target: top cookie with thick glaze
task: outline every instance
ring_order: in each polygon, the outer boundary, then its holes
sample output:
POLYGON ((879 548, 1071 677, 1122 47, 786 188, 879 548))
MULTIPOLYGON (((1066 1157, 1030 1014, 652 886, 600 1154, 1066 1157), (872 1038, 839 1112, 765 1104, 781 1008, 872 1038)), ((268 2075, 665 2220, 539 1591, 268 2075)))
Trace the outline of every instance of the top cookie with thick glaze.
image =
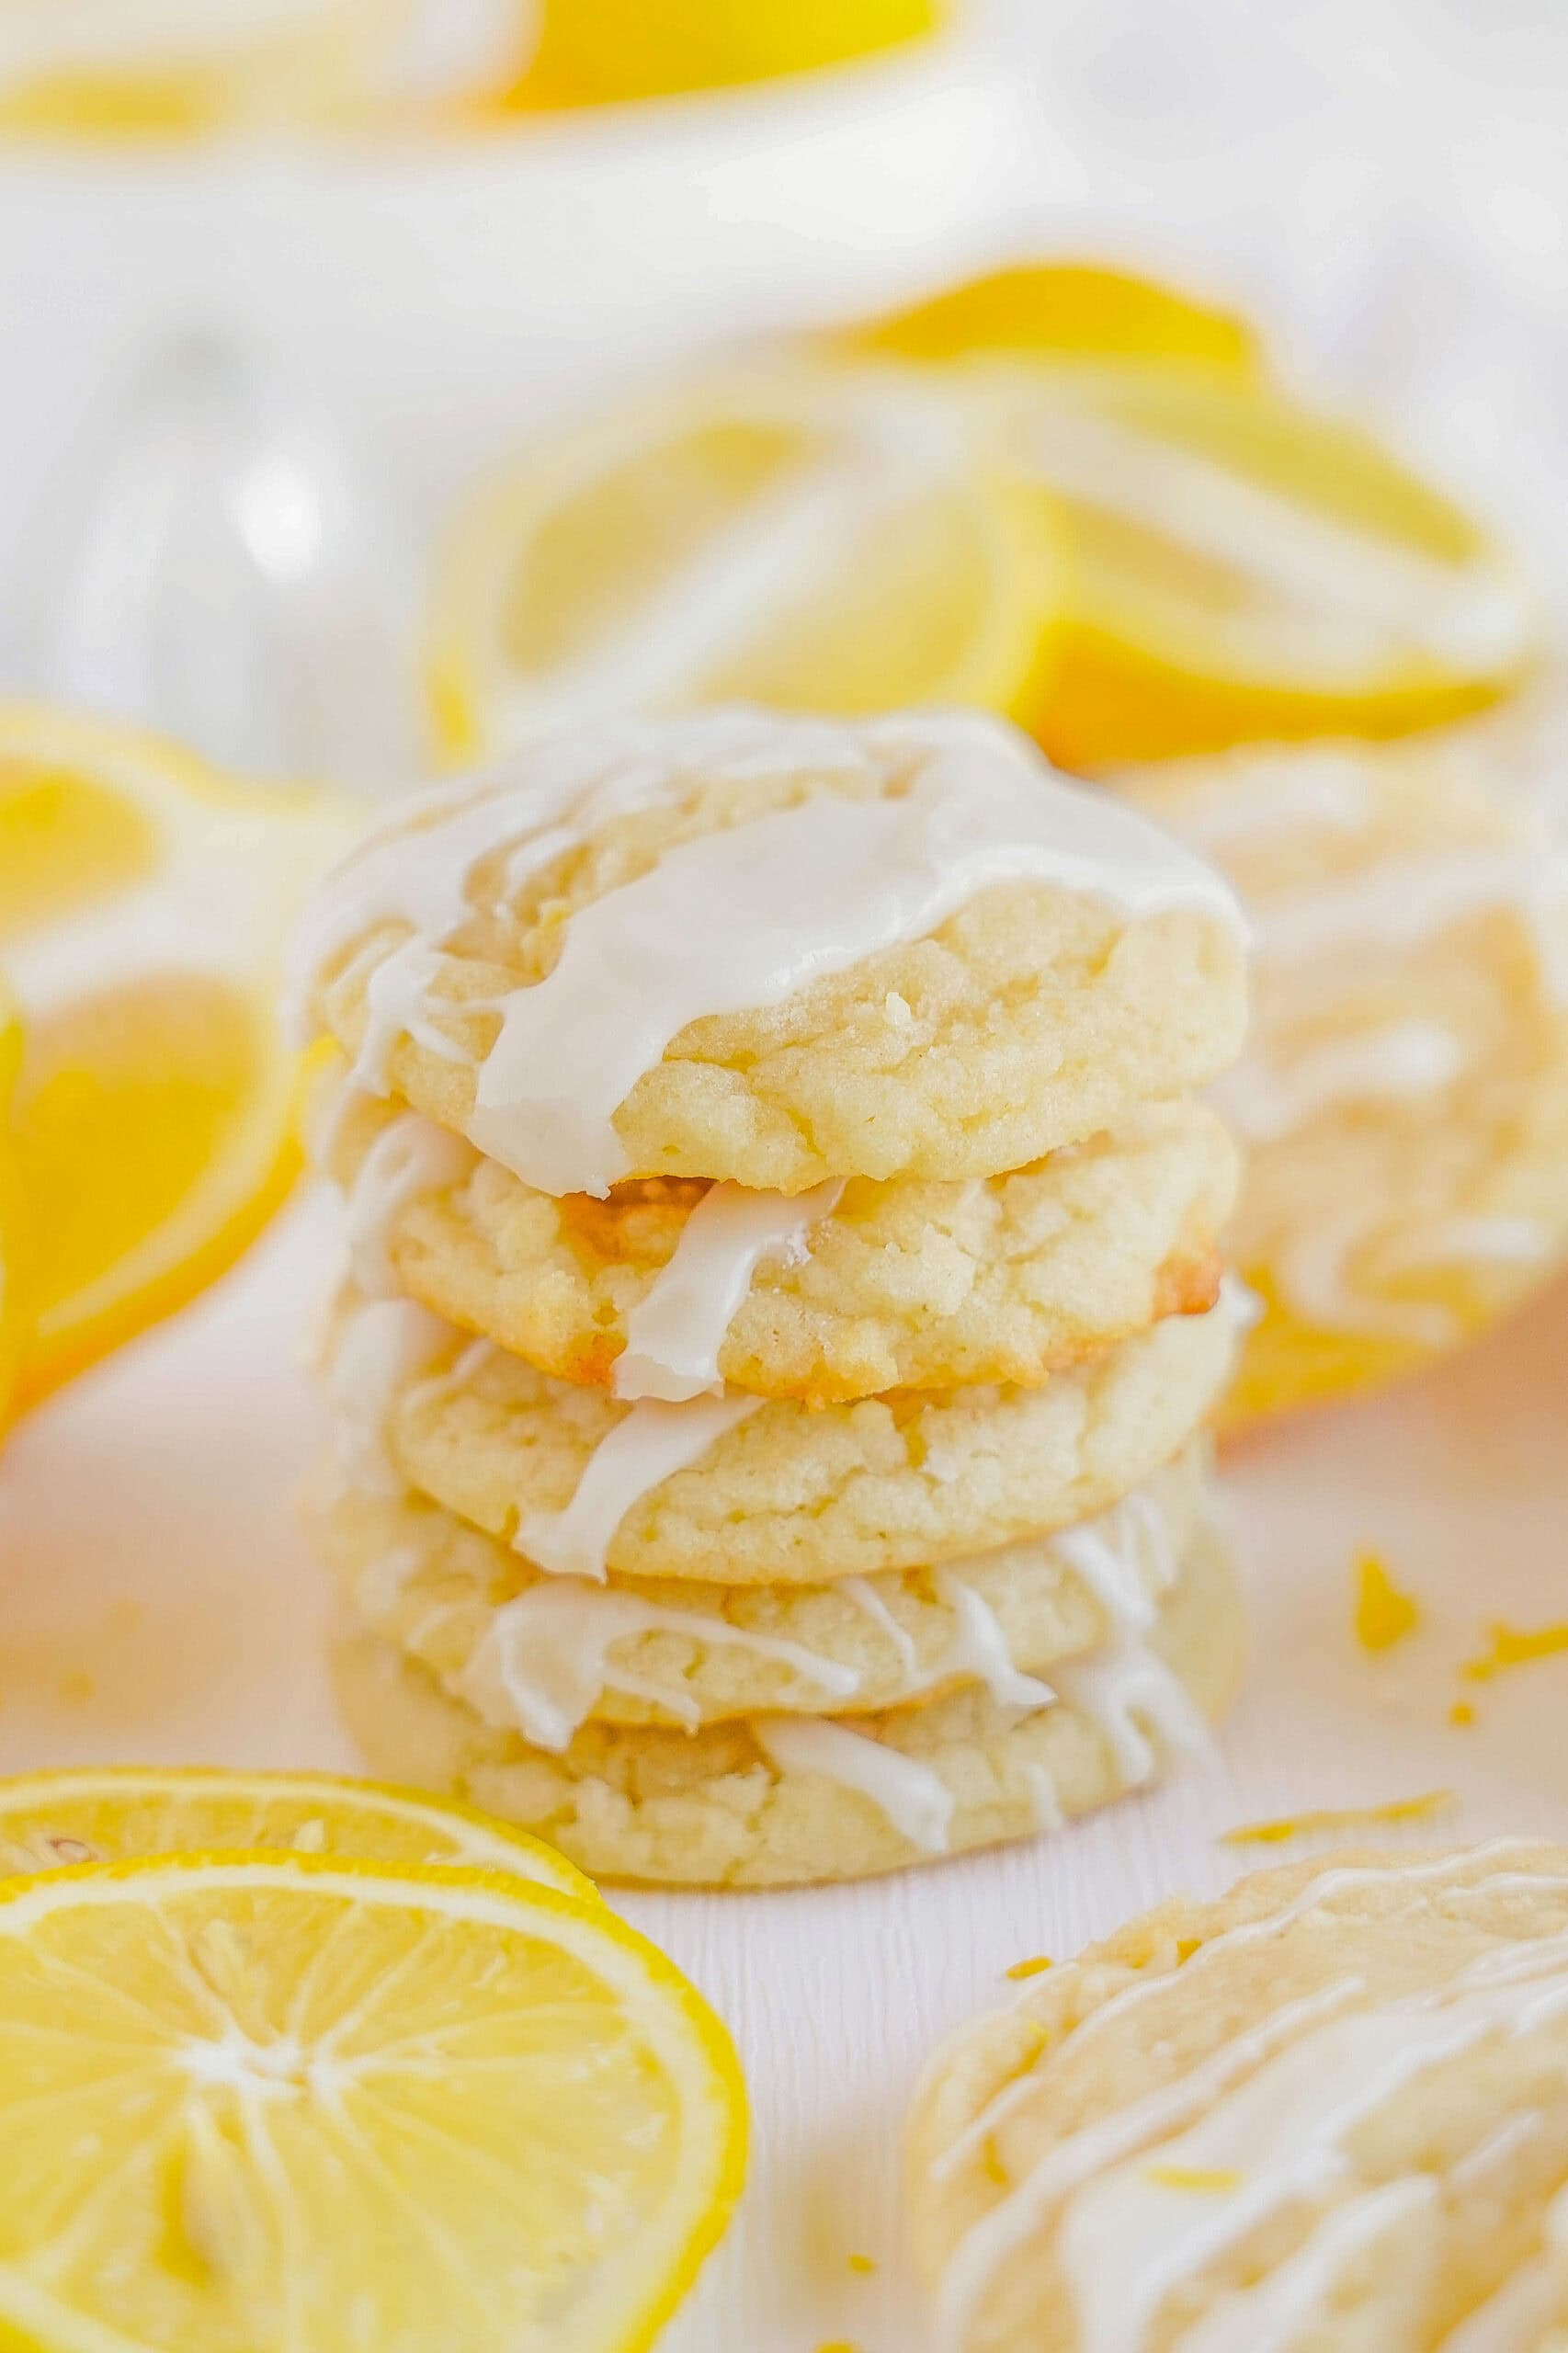
POLYGON ((414 798, 368 837, 326 883, 298 940, 294 997, 305 1023, 331 1030, 372 1091, 392 1090, 543 1192, 601 1194, 628 1176, 691 1176, 795 1193, 833 1177, 989 1176, 1099 1131, 1141 1100, 1181 1092, 1215 1075, 1237 1051, 1244 1017, 1244 935, 1231 892, 1202 860, 1108 797, 1062 781, 1016 730, 974 714, 917 714, 851 724, 739 710, 622 723, 521 751, 504 773, 414 798))

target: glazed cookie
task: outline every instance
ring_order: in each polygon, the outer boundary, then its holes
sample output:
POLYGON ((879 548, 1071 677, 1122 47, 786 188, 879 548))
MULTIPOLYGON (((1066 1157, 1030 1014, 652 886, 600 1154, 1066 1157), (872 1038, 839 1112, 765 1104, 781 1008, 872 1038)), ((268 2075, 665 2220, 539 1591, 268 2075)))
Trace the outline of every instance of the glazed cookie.
POLYGON ((339 1095, 322 1128, 324 1163, 345 1189, 352 1272, 368 1295, 408 1295, 559 1379, 607 1387, 619 1397, 679 1400, 729 1387, 814 1404, 844 1402, 890 1390, 1007 1381, 1032 1383, 1169 1313, 1204 1312, 1215 1302, 1221 1268, 1216 1236, 1234 1200, 1238 1155, 1218 1117, 1190 1099, 1153 1103, 1129 1113, 1118 1127, 1012 1174, 960 1182, 849 1180, 791 1198, 684 1179, 631 1180, 607 1199, 542 1194, 418 1113, 348 1090, 339 1095))
POLYGON ((557 1382, 485 1341, 471 1342, 427 1311, 405 1301, 343 1301, 324 1344, 326 1377, 345 1471, 375 1491, 413 1487, 551 1571, 600 1578, 605 1573, 755 1585, 822 1582, 941 1563, 1068 1526, 1105 1508, 1179 1451, 1223 1388, 1233 1370, 1240 1309, 1228 1291, 1207 1315, 1171 1318, 1033 1389, 1002 1386, 900 1393, 819 1409, 741 1395, 622 1406, 600 1391, 557 1382))
POLYGON ((1256 930, 1254 1025, 1247 1057, 1213 1091, 1248 1152, 1243 1204, 1229 1238, 1233 1258, 1268 1311, 1250 1341, 1228 1415, 1234 1422, 1367 1386, 1416 1367, 1493 1319, 1553 1270, 1568 1246, 1568 860, 1562 837, 1537 803, 1499 779, 1503 735, 1479 730, 1437 743, 1243 754, 1123 779, 1141 803, 1228 870, 1256 930))
POLYGON ((692 1581, 613 1579, 604 1585, 540 1572, 515 1552, 414 1494, 384 1498, 332 1482, 309 1514, 317 1552, 337 1575, 347 1608, 367 1630, 393 1643, 490 1724, 520 1731, 535 1747, 562 1748, 586 1719, 687 1727, 766 1711, 859 1713, 924 1701, 962 1682, 982 1682, 1001 1704, 1039 1703, 1038 1676, 1060 1659, 1146 1632, 1203 1527, 1206 1447, 1199 1442, 1094 1522, 940 1568, 839 1580, 831 1586, 733 1586, 692 1581))
POLYGON ((1244 1019, 1244 940, 1232 895, 1206 864, 1112 799, 1062 781, 1017 731, 973 713, 918 714, 850 724, 739 710, 620 723, 521 750, 498 778, 442 787, 403 803, 330 878, 298 941, 294 993, 304 1029, 335 1034, 369 1091, 392 1090, 540 1191, 601 1195, 626 1176, 687 1176, 794 1193, 839 1176, 960 1178, 1021 1166, 1115 1123, 1135 1102, 1203 1083, 1233 1056, 1244 1019))
POLYGON ((1222 1709, 1239 1675, 1242 1631, 1239 1601, 1228 1564, 1211 1540, 1200 1543, 1164 1607, 1153 1641, 1092 1654, 1057 1671, 1055 1702, 1026 1711, 1001 1706, 980 1688, 966 1688, 918 1707, 850 1720, 762 1716, 687 1733, 589 1723, 558 1755, 540 1752, 443 1693, 433 1677, 383 1640, 355 1631, 341 1642, 335 1665, 340 1704, 374 1772, 469 1798, 491 1813, 539 1831, 597 1879, 705 1885, 764 1886, 867 1876, 1049 1828, 1153 1779, 1171 1751, 1203 1745, 1206 1720, 1222 1709))
POLYGON ((1028 1987, 1015 2007, 961 2031, 938 2056, 916 2101, 910 2137, 912 2245, 937 2298, 937 2353, 1551 2353, 1568 2325, 1568 1850, 1520 1840, 1445 1856, 1352 1855, 1246 1879, 1218 1904, 1175 1902, 1028 1987))

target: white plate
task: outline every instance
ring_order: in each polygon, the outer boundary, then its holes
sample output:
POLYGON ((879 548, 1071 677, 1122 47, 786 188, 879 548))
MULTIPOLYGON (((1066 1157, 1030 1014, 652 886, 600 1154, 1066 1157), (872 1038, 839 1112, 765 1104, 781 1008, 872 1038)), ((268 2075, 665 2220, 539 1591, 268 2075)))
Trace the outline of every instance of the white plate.
MULTIPOLYGON (((1568 1657, 1462 1688, 1457 1671, 1494 1619, 1528 1625, 1568 1615, 1563 1527, 1568 1491, 1568 1289, 1562 1289, 1462 1357, 1385 1400, 1322 1416, 1241 1449, 1227 1467, 1238 1541, 1251 1577, 1256 1660, 1215 1763, 1053 1839, 855 1888, 772 1895, 625 1896, 620 1905, 699 1982, 738 2034, 756 2106, 755 2169, 740 2221, 664 2345, 678 2353, 804 2353, 840 2337, 865 2353, 915 2353, 925 2340, 898 2252, 896 2166, 901 2112, 914 2072, 940 2031, 1008 1993, 1002 1972, 1025 1954, 1065 1954, 1167 1892, 1218 1890, 1239 1865, 1216 1835, 1239 1822, 1456 1788, 1463 1805, 1426 1839, 1520 1830, 1568 1836, 1568 1746, 1561 1736, 1568 1657), (1381 1661, 1369 1660, 1350 1637, 1350 1560, 1372 1544, 1425 1606, 1424 1631, 1381 1661), (1455 1730, 1447 1711, 1462 1688, 1477 1703, 1477 1724, 1455 1730), (850 2254, 871 2256, 875 2273, 852 2272, 850 2254)), ((318 1645, 321 1586, 291 1519, 290 1501, 318 1445, 322 1414, 301 1369, 301 1334, 329 1263, 330 1218, 320 1201, 305 1204, 218 1294, 60 1399, 16 1435, 0 1463, 0 1770, 109 1759, 352 1767, 325 1689, 318 1645)))

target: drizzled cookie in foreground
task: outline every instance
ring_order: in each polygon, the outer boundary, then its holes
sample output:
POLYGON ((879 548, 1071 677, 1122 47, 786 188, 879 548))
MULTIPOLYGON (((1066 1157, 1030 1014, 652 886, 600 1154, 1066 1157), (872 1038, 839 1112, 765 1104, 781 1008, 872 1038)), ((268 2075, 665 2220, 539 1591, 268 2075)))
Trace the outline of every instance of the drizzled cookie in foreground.
POLYGON ((960 2031, 932 2064, 915 2104, 908 2149, 914 2246, 936 2302, 937 2353, 1552 2353, 1568 2325, 1568 1850, 1519 1838, 1449 1855, 1352 1854, 1245 1879, 1218 1904, 1168 1903, 1072 1963, 1031 1979, 1013 2007, 960 2031))
POLYGON ((338 1668, 346 1711, 380 1761, 537 1825, 589 1870, 626 1878, 740 1885, 856 1875, 1030 1832, 1152 1779, 1229 1698, 1240 1661, 1240 1604, 1212 1520, 1200 1430, 1231 1376, 1241 1317, 1220 1253, 1237 1170, 1229 1135, 1192 1093, 1234 1055, 1244 1017, 1244 931, 1227 887, 1137 813, 1059 779, 1014 730, 968 714, 915 714, 856 725, 732 711, 596 729, 517 754, 505 772, 410 800, 330 879, 298 942, 296 1001, 340 1050, 314 1150, 345 1195, 350 1273, 322 1337, 335 1454, 310 1509, 345 1602, 338 1668))

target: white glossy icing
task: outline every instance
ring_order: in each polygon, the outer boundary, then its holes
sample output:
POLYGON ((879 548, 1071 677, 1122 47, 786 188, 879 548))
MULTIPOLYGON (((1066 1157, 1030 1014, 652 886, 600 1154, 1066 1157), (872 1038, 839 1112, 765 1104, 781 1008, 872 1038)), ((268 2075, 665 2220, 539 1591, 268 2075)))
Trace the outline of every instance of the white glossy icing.
POLYGON ((918 1647, 907 1631, 901 1625, 870 1580, 861 1575, 839 1579, 835 1590, 860 1608, 890 1643, 898 1659, 905 1683, 912 1688, 919 1681, 918 1647))
POLYGON ((1113 798, 1065 783, 1013 729, 973 713, 931 713, 832 730, 822 723, 721 712, 676 722, 644 722, 521 755, 518 780, 476 801, 442 800, 422 831, 371 840, 323 892, 295 948, 293 997, 308 1006, 312 977, 375 924, 403 923, 412 935, 376 972, 372 1031, 355 1066, 361 1084, 385 1086, 385 1058, 398 1031, 428 1022, 437 952, 465 921, 469 875, 485 856, 510 842, 509 873, 536 872, 611 813, 667 794, 696 772, 726 773, 720 754, 733 741, 753 767, 812 764, 824 737, 836 745, 836 766, 908 777, 898 796, 824 794, 670 848, 649 871, 574 912, 547 977, 485 1004, 501 1027, 479 1065, 467 1132, 477 1147, 544 1191, 603 1193, 629 1169, 612 1119, 638 1080, 687 1025, 704 1016, 766 1008, 896 942, 924 936, 988 885, 1032 880, 1094 895, 1135 916, 1184 908, 1243 928, 1230 889, 1199 859, 1113 798))
POLYGON ((954 1613, 954 1631, 946 1653, 926 1679, 934 1683, 954 1677, 982 1684, 997 1705, 1031 1711, 1051 1704, 1056 1696, 1051 1687, 1014 1666, 1005 1633, 994 1611, 954 1567, 940 1567, 932 1572, 934 1590, 954 1613))
POLYGON ((1392 1300, 1370 1294, 1354 1276, 1351 1266, 1358 1254, 1381 1235, 1387 1223, 1387 1211, 1358 1207, 1324 1216, 1322 1222, 1295 1233, 1278 1253, 1273 1274, 1280 1296, 1300 1318, 1321 1330, 1358 1334, 1425 1348, 1442 1349, 1462 1336, 1460 1319, 1451 1308, 1438 1302, 1392 1300))
MULTIPOLYGON (((403 1401, 403 1408, 420 1413, 462 1392, 500 1352, 495 1343, 483 1336, 470 1340, 446 1369, 415 1383, 405 1392, 403 1401)), ((448 1326, 449 1336, 457 1327, 448 1326)))
POLYGON ((1303 1052, 1284 1064, 1250 1055, 1211 1085, 1210 1098, 1233 1128, 1252 1143, 1278 1141, 1346 1101, 1427 1096, 1449 1083, 1463 1066, 1467 1051, 1451 1030, 1433 1021, 1412 1019, 1385 1025, 1303 1052))
POLYGON ((380 1131, 361 1162, 347 1197, 347 1228, 350 1267, 357 1288, 367 1297, 395 1297, 401 1288, 389 1253, 393 1225, 404 1208, 422 1195, 457 1184, 472 1165, 472 1153, 462 1140, 413 1111, 399 1116, 380 1131))
POLYGON ((781 1773, 822 1777, 869 1797, 903 1837, 926 1853, 947 1852, 956 1799, 935 1771, 887 1745, 828 1719, 753 1718, 750 1728, 760 1747, 781 1773))
POLYGON ((627 1344, 614 1369, 613 1390, 617 1397, 682 1402, 722 1390, 718 1353, 732 1321, 746 1295, 758 1263, 776 1256, 791 1265, 806 1255, 806 1237, 812 1225, 831 1213, 843 1189, 843 1180, 833 1180, 799 1196, 750 1190, 730 1183, 713 1184, 687 1217, 673 1256, 627 1320, 627 1344))
POLYGON ((450 1324, 414 1302, 400 1299, 358 1302, 346 1313, 328 1358, 324 1383, 333 1412, 333 1440, 343 1470, 369 1493, 402 1494, 403 1483, 388 1459, 387 1425, 394 1402, 410 1381, 449 1347, 454 1333, 450 1324))
MULTIPOLYGON (((1279 2009, 1175 2081, 1048 2147, 1042 2158, 961 2240, 939 2288, 939 2353, 962 2353, 971 2322, 1002 2264, 1062 2208, 1062 2253, 1079 2308, 1082 2353, 1140 2353, 1148 2322, 1175 2281, 1210 2259, 1294 2193, 1321 2192, 1336 2176, 1342 2137, 1422 2065, 1496 2029, 1519 2033, 1568 2005, 1568 1934, 1489 1953, 1442 1990, 1345 2016, 1361 1984, 1351 1977, 1279 2009), (1167 2187, 1131 2159, 1157 2143, 1159 2165, 1233 2179, 1236 2186, 1197 2192, 1167 2187), (1097 2256, 1103 2277, 1088 2278, 1097 2256)), ((1207 1939, 1181 1971, 1183 1990, 1239 1948, 1277 1937, 1299 1918, 1381 1881, 1449 1882, 1458 1902, 1464 1894, 1562 1884, 1548 1876, 1488 1869, 1529 1842, 1506 1838, 1462 1856, 1333 1868, 1316 1876, 1277 1911, 1207 1939)), ((933 2164, 933 2179, 949 2178, 1014 2111, 1039 2093, 1039 2080, 1026 2072, 989 2102, 933 2164)), ((1076 2046, 1171 1988, 1169 1974, 1138 1980, 1090 2012, 1069 2038, 1076 2046)))
POLYGON ((1434 1221, 1389 1240, 1378 1253, 1379 1271, 1387 1274, 1416 1267, 1474 1261, 1529 1263, 1547 1256, 1554 1245, 1554 1236, 1538 1221, 1522 1215, 1459 1215, 1434 1221))
POLYGON ((1026 1782, 1028 1790, 1031 1813, 1036 1831, 1043 1835, 1052 1834, 1065 1827, 1067 1821, 1055 1783, 1049 1770, 1044 1765, 1030 1761, 1024 1768, 1026 1782))
POLYGON ((1164 1538, 1166 1554, 1170 1551, 1164 1518, 1149 1497, 1131 1497, 1100 1519, 1059 1531, 1051 1540, 1051 1547, 1092 1592, 1118 1633, 1133 1636, 1149 1628, 1157 1614, 1155 1602, 1138 1570, 1134 1544, 1149 1542, 1153 1529, 1155 1545, 1164 1538))
MULTIPOLYGON (((1303 2331, 1323 2310, 1339 2279, 1381 2237, 1415 2212, 1435 2207, 1437 2188, 1432 2179, 1395 2179, 1335 2206, 1297 2251, 1250 2287, 1228 2294, 1200 2320, 1176 2336, 1171 2353, 1291 2353, 1303 2331)), ((1186 2193, 1200 2199, 1207 2191, 1186 2193)))
POLYGON ((1392 539, 1369 536, 1322 509, 1310 507, 1203 454, 1110 415, 1041 403, 1030 408, 1028 450, 1033 466, 1055 489, 1152 530, 1271 591, 1292 606, 1288 626, 1299 658, 1309 659, 1315 677, 1352 685, 1368 675, 1369 631, 1390 648, 1422 650, 1439 660, 1488 664, 1517 658, 1530 643, 1536 624, 1529 598, 1518 580, 1481 556, 1462 564, 1437 561, 1392 539))
POLYGON ((612 1654, 619 1643, 650 1633, 678 1634, 707 1649, 730 1646, 778 1661, 813 1683, 825 1702, 852 1697, 860 1676, 788 1639, 754 1632, 714 1617, 652 1601, 626 1589, 561 1577, 543 1581, 498 1608, 452 1689, 491 1722, 517 1726, 537 1747, 562 1751, 607 1689, 651 1701, 692 1728, 700 1722, 701 1710, 679 1677, 641 1677, 617 1665, 612 1654))
POLYGON ((1182 834, 1207 849, 1224 850, 1287 838, 1313 824, 1350 833, 1363 829, 1372 806, 1365 767, 1356 757, 1331 753, 1249 755, 1244 765, 1182 801, 1179 822, 1182 834))
POLYGON ((1339 951, 1369 942, 1384 949, 1415 946, 1453 924, 1500 908, 1516 908, 1531 918, 1562 863, 1562 854, 1540 845, 1483 847, 1473 844, 1449 850, 1386 859, 1370 869, 1256 906, 1256 950, 1265 961, 1284 964, 1331 959, 1339 951))
POLYGON ((1541 2252, 1505 2281, 1455 2329, 1443 2337, 1436 2353, 1535 2353, 1547 2330, 1568 2313, 1568 2188, 1555 2195, 1544 2214, 1541 2252))
POLYGON ((633 1405, 590 1457, 570 1504, 560 1511, 527 1513, 520 1520, 513 1540, 516 1549, 542 1569, 603 1583, 608 1548, 624 1517, 640 1498, 677 1472, 698 1461, 723 1434, 763 1406, 761 1398, 737 1394, 676 1404, 649 1400, 633 1405))
POLYGON ((1124 1635, 1098 1651, 1052 1665, 1051 1676, 1059 1698, 1087 1717, 1107 1738, 1119 1779, 1126 1787, 1140 1787, 1152 1778, 1159 1762, 1153 1734, 1175 1752, 1203 1756, 1211 1751, 1211 1733, 1201 1712, 1167 1664, 1147 1643, 1124 1635))

